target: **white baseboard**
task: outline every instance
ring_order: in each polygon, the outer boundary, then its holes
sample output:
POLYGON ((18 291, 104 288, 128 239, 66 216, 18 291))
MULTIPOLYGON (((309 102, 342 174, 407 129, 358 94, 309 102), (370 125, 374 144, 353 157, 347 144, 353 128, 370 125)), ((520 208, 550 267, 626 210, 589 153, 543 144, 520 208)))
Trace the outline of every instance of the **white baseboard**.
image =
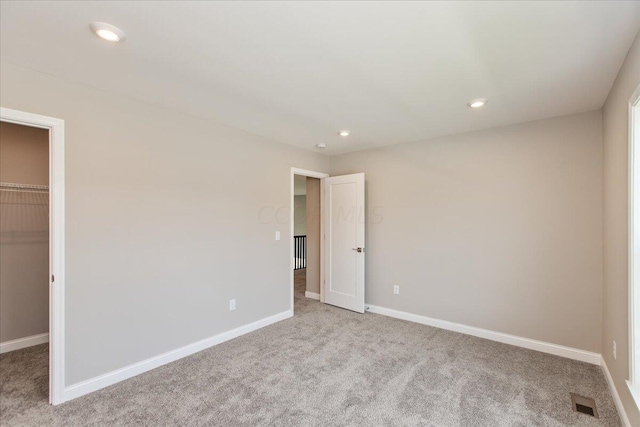
POLYGON ((265 318, 249 324, 196 342, 165 353, 122 368, 85 381, 66 387, 64 394, 64 401, 68 401, 122 381, 185 357, 211 347, 286 319, 292 317, 294 313, 290 310, 265 318))
POLYGON ((601 359, 601 366, 603 370, 610 390, 612 395, 619 415, 625 427, 632 427, 629 419, 624 408, 618 392, 616 388, 609 370, 607 365, 603 357, 601 359))
POLYGON ((0 344, 0 354, 9 352, 33 346, 49 342, 49 333, 40 334, 27 337, 4 342, 0 344))
POLYGON ((320 300, 320 294, 312 292, 306 291, 305 293, 305 297, 308 298, 316 300, 320 300))
POLYGON ((400 311, 368 304, 364 304, 369 312, 439 328, 474 336, 516 346, 551 354, 564 357, 597 365, 601 365, 601 355, 597 353, 531 339, 461 324, 400 311))

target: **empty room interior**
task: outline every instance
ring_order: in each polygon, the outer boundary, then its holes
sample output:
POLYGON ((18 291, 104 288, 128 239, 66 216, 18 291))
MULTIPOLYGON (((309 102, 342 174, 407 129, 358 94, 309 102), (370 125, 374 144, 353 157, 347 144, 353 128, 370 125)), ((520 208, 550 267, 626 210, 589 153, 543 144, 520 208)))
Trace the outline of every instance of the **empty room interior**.
POLYGON ((346 1, 342 2, 208 1, 31 2, 1 0, 0 13, 0 426, 160 425, 275 426, 640 426, 640 1, 346 1))

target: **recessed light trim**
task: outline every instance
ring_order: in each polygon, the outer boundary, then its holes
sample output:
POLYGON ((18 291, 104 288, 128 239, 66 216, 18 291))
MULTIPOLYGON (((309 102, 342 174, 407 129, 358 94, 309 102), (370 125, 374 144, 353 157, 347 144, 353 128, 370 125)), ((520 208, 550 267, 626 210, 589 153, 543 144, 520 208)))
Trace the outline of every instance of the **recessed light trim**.
POLYGON ((93 22, 90 26, 92 31, 99 37, 107 41, 112 42, 120 42, 125 39, 125 35, 124 31, 110 24, 102 22, 93 22))
POLYGON ((468 106, 475 109, 480 108, 486 105, 488 101, 486 98, 475 98, 477 99, 473 99, 467 103, 468 106))
POLYGON ((320 144, 316 144, 316 148, 317 148, 321 149, 326 148, 326 144, 324 143, 318 143, 320 144))
POLYGON ((346 137, 350 135, 350 131, 348 130, 342 130, 338 132, 338 135, 342 137, 346 137))

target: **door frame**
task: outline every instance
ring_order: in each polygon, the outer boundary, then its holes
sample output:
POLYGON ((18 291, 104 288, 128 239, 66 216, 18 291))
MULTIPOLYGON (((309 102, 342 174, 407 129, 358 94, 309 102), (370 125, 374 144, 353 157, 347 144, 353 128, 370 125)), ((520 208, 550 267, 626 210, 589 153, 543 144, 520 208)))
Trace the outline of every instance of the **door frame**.
POLYGON ((320 179, 320 301, 324 303, 324 212, 323 205, 324 183, 323 178, 329 177, 329 174, 292 167, 291 166, 290 179, 290 252, 289 258, 290 262, 290 309, 292 314, 294 314, 294 266, 293 262, 294 254, 294 209, 295 205, 294 192, 294 179, 295 175, 303 176, 320 179))
POLYGON ((640 405, 640 354, 636 351, 640 341, 640 240, 638 237, 640 225, 638 219, 640 215, 640 201, 636 195, 640 186, 640 176, 637 172, 640 167, 640 129, 636 125, 636 120, 640 112, 640 86, 638 86, 629 100, 628 125, 629 129, 628 164, 628 268, 629 339, 629 378, 627 384, 636 403, 640 405))
POLYGON ((50 252, 49 267, 50 272, 49 301, 49 401, 53 406, 64 402, 65 367, 65 143, 64 120, 6 108, 0 107, 0 121, 10 123, 49 130, 49 248, 50 252))

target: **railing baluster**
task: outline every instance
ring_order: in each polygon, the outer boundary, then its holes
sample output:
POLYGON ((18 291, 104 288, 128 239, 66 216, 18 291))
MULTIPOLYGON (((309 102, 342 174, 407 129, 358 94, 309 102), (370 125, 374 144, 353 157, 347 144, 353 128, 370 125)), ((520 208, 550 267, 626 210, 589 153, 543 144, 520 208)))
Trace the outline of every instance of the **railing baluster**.
POLYGON ((307 248, 306 235, 301 235, 299 236, 294 236, 294 270, 306 268, 307 262, 306 258, 307 256, 307 248))

